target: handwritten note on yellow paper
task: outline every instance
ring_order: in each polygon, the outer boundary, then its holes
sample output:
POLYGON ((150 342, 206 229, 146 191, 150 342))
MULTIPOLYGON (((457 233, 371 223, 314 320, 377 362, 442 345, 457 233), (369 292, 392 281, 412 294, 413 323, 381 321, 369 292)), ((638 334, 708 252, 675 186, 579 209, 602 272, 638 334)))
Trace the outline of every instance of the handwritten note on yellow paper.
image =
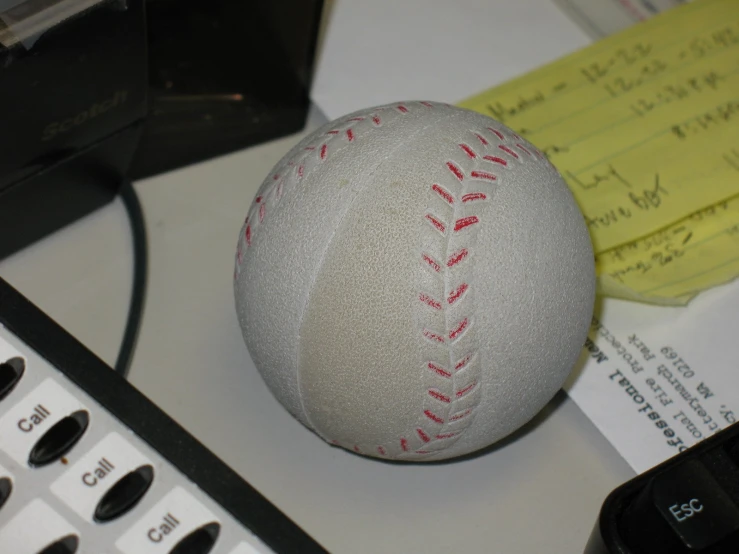
MULTIPOLYGON (((651 271, 651 284, 640 281, 638 286, 631 280, 637 273, 622 276, 606 252, 668 230, 692 214, 739 195, 739 4, 735 0, 698 0, 666 12, 524 76, 464 101, 460 105, 497 118, 543 150, 565 178, 584 214, 599 261, 599 273, 616 288, 636 286, 645 299, 652 297, 684 299, 704 287, 699 277, 679 285, 669 283, 671 271, 651 271)), ((686 247, 681 263, 698 268, 710 279, 713 267, 723 261, 722 242, 686 247)), ((727 226, 737 214, 732 209, 719 219, 727 226)), ((739 273, 736 263, 731 271, 739 273)))
POLYGON ((601 292, 610 296, 670 305, 682 305, 702 289, 729 281, 739 274, 739 195, 699 211, 653 234, 633 242, 617 247, 597 256, 597 267, 600 278, 601 292))

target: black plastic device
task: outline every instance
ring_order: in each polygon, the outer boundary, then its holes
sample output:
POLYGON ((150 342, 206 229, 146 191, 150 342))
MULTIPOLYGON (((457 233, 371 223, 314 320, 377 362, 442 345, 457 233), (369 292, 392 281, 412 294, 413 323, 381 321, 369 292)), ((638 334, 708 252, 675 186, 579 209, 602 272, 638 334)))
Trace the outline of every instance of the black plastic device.
POLYGON ((114 200, 124 179, 139 180, 258 144, 303 129, 308 115, 310 87, 323 0, 1 0, 0 5, 0 121, 3 127, 0 142, 0 259, 10 255, 114 200))
POLYGON ((147 60, 144 0, 16 0, 11 7, 0 11, 0 118, 3 134, 0 140, 0 258, 5 257, 112 201, 128 171, 139 141, 147 109, 147 60))
POLYGON ((327 551, 267 499, 143 395, 1 278, 0 283, 0 552, 78 554, 85 552, 128 554, 206 554, 323 553, 327 551))
POLYGON ((606 498, 584 554, 736 554, 739 550, 739 422, 734 424, 618 487, 606 498))

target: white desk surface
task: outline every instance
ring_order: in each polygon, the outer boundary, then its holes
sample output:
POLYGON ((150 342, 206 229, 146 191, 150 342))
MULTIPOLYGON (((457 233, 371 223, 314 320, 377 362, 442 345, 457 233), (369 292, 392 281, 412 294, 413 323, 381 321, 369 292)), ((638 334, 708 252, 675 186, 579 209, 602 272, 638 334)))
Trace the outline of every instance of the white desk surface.
MULTIPOLYGON (((244 214, 263 177, 301 135, 296 135, 137 183, 148 225, 151 256, 148 301, 131 377, 131 382, 202 441, 333 553, 437 553, 462 552, 574 554, 583 550, 605 496, 616 486, 632 476, 632 471, 572 402, 561 394, 525 432, 496 449, 461 462, 425 466, 393 465, 366 459, 327 445, 291 418, 271 396, 249 358, 234 314, 232 289, 233 253, 244 214)), ((115 360, 128 305, 132 265, 130 234, 123 206, 117 201, 0 263, 0 274, 108 363, 115 360)))

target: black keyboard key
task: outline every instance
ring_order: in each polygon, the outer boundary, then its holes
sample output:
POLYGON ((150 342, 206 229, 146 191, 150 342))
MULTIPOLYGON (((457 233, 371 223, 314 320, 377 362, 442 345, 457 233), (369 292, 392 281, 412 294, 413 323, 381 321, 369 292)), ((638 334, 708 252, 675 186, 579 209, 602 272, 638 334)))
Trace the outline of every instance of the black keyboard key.
POLYGON ((168 554, 207 554, 211 552, 215 544, 220 532, 220 524, 213 522, 196 529, 179 541, 168 554))
POLYGON ((29 465, 36 467, 41 467, 57 460, 69 451, 80 439, 89 425, 89 415, 87 411, 80 410, 60 420, 39 439, 33 447, 29 456, 29 465))
POLYGON ((25 362, 22 358, 14 357, 0 364, 0 400, 7 396, 15 387, 18 383, 23 375, 25 370, 25 362))
POLYGON ((718 542, 739 528, 739 508, 732 500, 702 463, 696 459, 689 459, 669 470, 655 477, 652 486, 652 501, 661 515, 686 547, 692 550, 702 550, 718 542))
POLYGON ((78 551, 79 543, 79 538, 75 535, 68 535, 54 542, 37 553, 40 554, 74 554, 78 551))
POLYGON ((12 491, 12 482, 10 478, 6 477, 2 477, 0 480, 0 509, 6 503, 10 496, 12 491))
POLYGON ((109 489, 98 503, 93 516, 97 522, 107 522, 121 516, 133 508, 143 497, 151 485, 154 477, 154 471, 152 465, 144 465, 125 475, 120 479, 109 489))

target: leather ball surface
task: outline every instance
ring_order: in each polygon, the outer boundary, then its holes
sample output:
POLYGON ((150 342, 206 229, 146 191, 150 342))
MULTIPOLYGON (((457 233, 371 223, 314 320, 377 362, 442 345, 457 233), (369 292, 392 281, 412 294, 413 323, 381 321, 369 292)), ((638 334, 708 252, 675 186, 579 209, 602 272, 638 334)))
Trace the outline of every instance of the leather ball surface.
POLYGON ((441 460, 473 452, 498 441, 529 421, 558 392, 579 356, 591 318, 595 292, 594 258, 587 227, 568 187, 543 154, 505 126, 481 114, 443 104, 422 101, 391 104, 355 112, 327 124, 297 144, 267 176, 252 203, 238 239, 234 284, 237 313, 249 354, 274 395, 293 416, 329 443, 369 456, 408 461, 441 460))

